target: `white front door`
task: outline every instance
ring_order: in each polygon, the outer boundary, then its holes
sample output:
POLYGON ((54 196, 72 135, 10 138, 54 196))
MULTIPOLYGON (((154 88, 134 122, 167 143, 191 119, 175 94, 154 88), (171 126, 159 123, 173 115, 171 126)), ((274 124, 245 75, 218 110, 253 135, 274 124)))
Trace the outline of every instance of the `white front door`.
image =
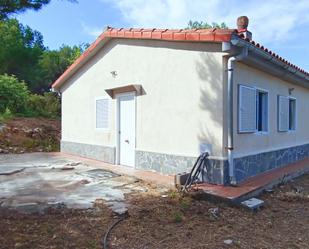
POLYGON ((119 149, 119 161, 121 165, 124 165, 134 167, 135 163, 135 96, 132 94, 128 94, 126 95, 121 95, 118 97, 119 101, 119 124, 118 122, 119 128, 119 143, 118 141, 119 149))

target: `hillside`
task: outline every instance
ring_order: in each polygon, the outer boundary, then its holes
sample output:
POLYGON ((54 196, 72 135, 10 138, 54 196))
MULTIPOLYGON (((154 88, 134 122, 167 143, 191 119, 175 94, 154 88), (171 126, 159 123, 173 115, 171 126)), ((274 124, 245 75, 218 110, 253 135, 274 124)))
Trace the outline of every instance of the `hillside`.
POLYGON ((15 118, 11 120, 4 123, 0 124, 0 153, 14 153, 37 152, 44 152, 59 151, 60 137, 61 128, 60 127, 61 124, 60 120, 41 118, 15 118))

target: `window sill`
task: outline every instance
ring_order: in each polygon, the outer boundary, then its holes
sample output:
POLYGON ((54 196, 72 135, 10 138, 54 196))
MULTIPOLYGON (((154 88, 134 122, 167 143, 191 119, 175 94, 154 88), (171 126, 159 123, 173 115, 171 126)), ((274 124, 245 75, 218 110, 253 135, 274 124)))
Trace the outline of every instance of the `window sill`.
POLYGON ((111 130, 110 129, 102 128, 95 128, 95 131, 107 133, 111 132, 111 130))
POLYGON ((286 132, 291 133, 295 133, 297 131, 295 130, 289 130, 286 132))
POLYGON ((256 135, 269 135, 269 132, 267 131, 259 131, 254 133, 256 135))
POLYGON ((296 130, 288 130, 286 131, 278 131, 278 133, 296 133, 296 130))

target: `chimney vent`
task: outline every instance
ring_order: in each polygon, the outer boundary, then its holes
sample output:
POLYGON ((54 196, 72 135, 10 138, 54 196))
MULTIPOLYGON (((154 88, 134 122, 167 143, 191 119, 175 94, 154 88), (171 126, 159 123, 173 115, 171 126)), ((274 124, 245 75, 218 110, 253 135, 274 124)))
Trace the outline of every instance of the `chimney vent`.
POLYGON ((237 18, 237 25, 238 33, 244 35, 244 38, 248 38, 248 39, 252 40, 252 33, 249 31, 248 30, 249 18, 246 16, 241 16, 237 18))

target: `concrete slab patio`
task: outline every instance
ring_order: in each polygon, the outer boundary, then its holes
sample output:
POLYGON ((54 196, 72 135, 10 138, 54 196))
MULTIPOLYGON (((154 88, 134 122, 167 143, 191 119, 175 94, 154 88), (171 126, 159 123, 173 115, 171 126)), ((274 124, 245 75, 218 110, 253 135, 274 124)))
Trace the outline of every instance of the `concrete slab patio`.
MULTIPOLYGON (((28 153, 30 154, 0 155, 0 207, 7 207, 16 209, 27 212, 44 211, 47 207, 63 205, 72 208, 88 208, 92 207, 96 200, 101 199, 115 211, 120 212, 126 209, 127 205, 125 198, 125 194, 149 191, 149 186, 145 182, 154 184, 162 192, 174 187, 174 176, 161 175, 155 172, 139 170, 123 166, 109 164, 99 161, 61 153, 28 153)), ((208 184, 204 183, 195 185, 192 189, 203 194, 208 198, 214 198, 228 201, 237 202, 256 196, 266 189, 285 181, 303 174, 309 171, 309 161, 307 159, 251 178, 235 187, 233 186, 224 186, 208 184)))
POLYGON ((69 154, 65 153, 49 153, 55 156, 66 157, 64 158, 69 158, 72 160, 76 160, 81 161, 89 165, 106 170, 107 170, 120 174, 124 174, 129 176, 133 176, 139 179, 147 182, 152 183, 158 186, 169 188, 175 188, 175 186, 174 175, 163 175, 157 172, 148 170, 134 169, 135 168, 119 165, 115 165, 107 163, 97 160, 87 158, 69 154))
POLYGON ((0 206, 16 209, 25 212, 42 212, 49 207, 56 207, 63 205, 70 208, 91 208, 97 199, 101 200, 111 207, 116 212, 121 212, 126 209, 127 205, 124 194, 148 191, 148 187, 132 175, 124 174, 119 171, 113 172, 93 162, 85 160, 80 160, 76 157, 72 157, 58 153, 31 153, 27 154, 22 154, 0 155, 0 206))

